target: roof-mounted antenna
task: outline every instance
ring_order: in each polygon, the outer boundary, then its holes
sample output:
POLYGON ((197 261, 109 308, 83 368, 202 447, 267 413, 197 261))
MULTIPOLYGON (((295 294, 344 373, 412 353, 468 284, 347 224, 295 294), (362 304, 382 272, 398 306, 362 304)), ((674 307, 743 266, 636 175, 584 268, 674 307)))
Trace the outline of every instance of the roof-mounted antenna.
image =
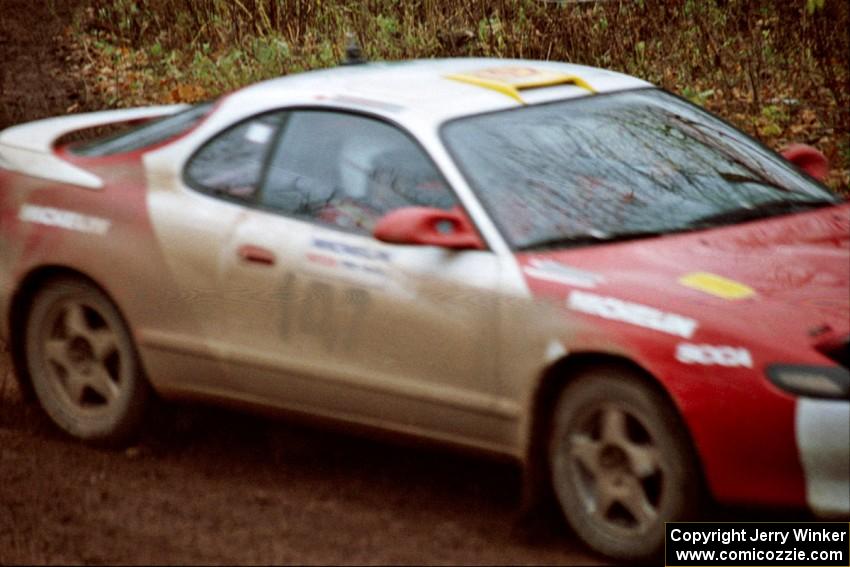
POLYGON ((361 48, 354 33, 348 32, 346 35, 346 40, 345 55, 340 65, 353 65, 366 63, 367 59, 363 55, 361 48))

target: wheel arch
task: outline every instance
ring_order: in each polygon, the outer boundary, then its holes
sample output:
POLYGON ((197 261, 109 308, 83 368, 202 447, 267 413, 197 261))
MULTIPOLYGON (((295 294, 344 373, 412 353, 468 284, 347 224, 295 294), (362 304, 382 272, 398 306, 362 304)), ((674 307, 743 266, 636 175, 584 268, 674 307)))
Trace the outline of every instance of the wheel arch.
POLYGON ((93 278, 76 269, 67 266, 56 264, 37 266, 30 271, 20 281, 11 297, 8 316, 10 333, 9 338, 9 350, 15 374, 19 388, 25 400, 30 401, 35 401, 35 394, 26 364, 25 353, 26 320, 33 299, 40 290, 49 282, 59 278, 72 278, 83 281, 97 289, 113 302, 122 318, 126 319, 109 292, 93 278))
POLYGON ((529 513, 545 502, 554 502, 547 464, 547 441, 559 392, 589 368, 614 366, 632 373, 645 385, 662 396, 668 403, 687 436, 694 461, 699 472, 698 482, 701 494, 709 494, 700 455, 690 431, 673 398, 657 377, 635 361, 624 356, 610 353, 589 351, 568 354, 549 365, 542 374, 533 396, 530 415, 531 421, 527 430, 526 449, 523 462, 522 510, 529 513))

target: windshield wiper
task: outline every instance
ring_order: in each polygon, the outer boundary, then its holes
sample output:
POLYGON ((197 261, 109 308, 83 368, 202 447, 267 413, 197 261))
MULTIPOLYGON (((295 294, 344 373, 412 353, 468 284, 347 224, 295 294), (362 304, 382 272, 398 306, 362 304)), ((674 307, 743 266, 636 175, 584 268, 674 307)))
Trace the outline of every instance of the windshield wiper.
POLYGON ((551 248, 556 248, 577 246, 593 244, 617 242, 658 236, 666 233, 661 231, 634 231, 630 232, 606 233, 591 234, 589 233, 567 236, 563 236, 534 242, 517 247, 517 250, 524 251, 551 248))
POLYGON ((691 228, 705 228, 754 220, 820 208, 837 204, 835 201, 827 200, 805 201, 774 200, 758 204, 751 207, 744 207, 710 214, 690 221, 687 226, 691 228))

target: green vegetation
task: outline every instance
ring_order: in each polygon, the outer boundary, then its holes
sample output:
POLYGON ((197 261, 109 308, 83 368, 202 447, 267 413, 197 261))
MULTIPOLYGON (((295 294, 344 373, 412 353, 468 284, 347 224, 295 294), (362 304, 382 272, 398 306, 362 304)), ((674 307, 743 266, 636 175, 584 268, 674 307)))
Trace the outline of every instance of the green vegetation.
POLYGON ((71 36, 78 47, 90 97, 107 106, 205 99, 260 79, 337 64, 343 54, 345 32, 357 35, 368 58, 389 60, 426 57, 465 56, 516 57, 568 61, 619 70, 654 82, 718 113, 777 148, 796 140, 814 145, 826 153, 835 166, 830 185, 847 193, 850 179, 850 72, 848 58, 850 51, 850 4, 845 0, 716 0, 572 2, 568 0, 365 0, 95 0, 77 19, 71 36))

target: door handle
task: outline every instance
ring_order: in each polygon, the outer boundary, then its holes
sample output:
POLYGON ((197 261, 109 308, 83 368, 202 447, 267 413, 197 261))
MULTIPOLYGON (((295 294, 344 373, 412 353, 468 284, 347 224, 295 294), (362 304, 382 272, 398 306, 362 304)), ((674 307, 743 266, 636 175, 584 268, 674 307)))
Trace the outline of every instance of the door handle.
POLYGON ((265 248, 249 244, 239 246, 237 252, 238 256, 244 261, 264 265, 274 265, 276 261, 276 258, 273 252, 265 248))

